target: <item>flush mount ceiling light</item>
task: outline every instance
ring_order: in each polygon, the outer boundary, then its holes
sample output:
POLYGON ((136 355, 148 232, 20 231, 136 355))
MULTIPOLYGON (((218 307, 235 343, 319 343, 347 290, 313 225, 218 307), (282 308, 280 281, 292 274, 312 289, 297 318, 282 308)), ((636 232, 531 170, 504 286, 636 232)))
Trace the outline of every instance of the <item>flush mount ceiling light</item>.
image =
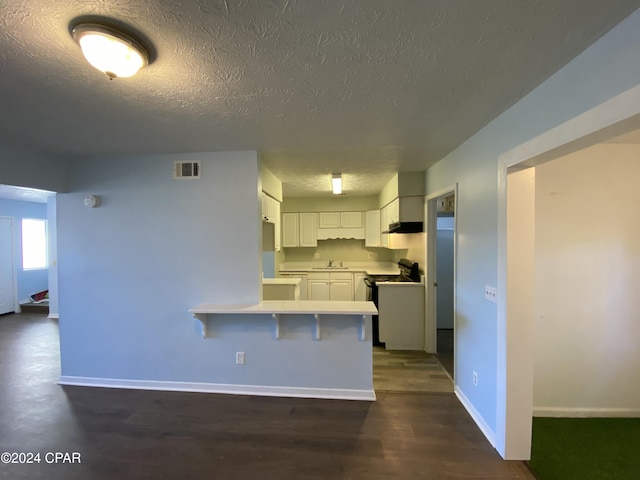
POLYGON ((332 188, 333 194, 339 195, 342 194, 342 179, 341 174, 333 174, 332 177, 332 188))
POLYGON ((130 35, 114 27, 92 23, 81 23, 72 28, 72 36, 79 45, 87 61, 97 69, 105 73, 110 79, 133 76, 143 67, 149 63, 150 56, 148 50, 137 40, 130 35))

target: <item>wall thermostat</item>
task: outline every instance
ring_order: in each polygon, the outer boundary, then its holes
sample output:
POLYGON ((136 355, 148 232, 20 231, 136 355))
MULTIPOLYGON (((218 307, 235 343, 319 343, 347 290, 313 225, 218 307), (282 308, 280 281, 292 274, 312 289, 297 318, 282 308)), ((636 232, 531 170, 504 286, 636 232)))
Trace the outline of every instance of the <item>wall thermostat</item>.
POLYGON ((95 195, 87 195, 84 199, 84 205, 87 207, 91 208, 95 208, 99 206, 100 204, 100 197, 95 195))

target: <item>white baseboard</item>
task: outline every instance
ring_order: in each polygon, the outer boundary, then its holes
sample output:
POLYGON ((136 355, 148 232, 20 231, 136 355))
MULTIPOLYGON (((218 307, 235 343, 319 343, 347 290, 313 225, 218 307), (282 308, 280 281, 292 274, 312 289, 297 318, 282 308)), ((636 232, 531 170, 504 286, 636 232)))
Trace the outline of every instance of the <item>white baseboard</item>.
POLYGON ((51 319, 59 319, 59 314, 57 313, 49 313, 48 317, 46 318, 51 319))
POLYGON ((19 300, 19 304, 22 305, 29 303, 31 303, 32 300, 29 298, 25 299, 23 299, 19 300))
POLYGON ((490 443, 492 447, 496 448, 496 436, 495 432, 491 429, 484 419, 480 414, 475 408, 459 387, 456 384, 455 389, 455 393, 457 397, 490 443))
POLYGON ((246 395, 309 398, 374 401, 376 397, 374 390, 294 387, 247 385, 221 384, 165 381, 132 380, 67 376, 61 376, 58 383, 62 385, 149 390, 174 391, 246 395))
POLYGON ((533 407, 533 417, 547 417, 570 418, 601 418, 605 417, 612 418, 635 418, 640 417, 640 409, 636 408, 587 408, 565 407, 533 407))

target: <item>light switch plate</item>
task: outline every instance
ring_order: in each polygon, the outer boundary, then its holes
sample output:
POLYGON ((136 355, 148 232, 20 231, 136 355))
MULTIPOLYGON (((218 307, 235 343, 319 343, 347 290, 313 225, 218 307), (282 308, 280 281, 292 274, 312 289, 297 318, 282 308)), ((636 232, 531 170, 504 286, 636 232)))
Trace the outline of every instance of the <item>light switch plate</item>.
POLYGON ((485 285, 485 299, 486 299, 492 302, 497 303, 497 289, 498 288, 487 285, 485 285))

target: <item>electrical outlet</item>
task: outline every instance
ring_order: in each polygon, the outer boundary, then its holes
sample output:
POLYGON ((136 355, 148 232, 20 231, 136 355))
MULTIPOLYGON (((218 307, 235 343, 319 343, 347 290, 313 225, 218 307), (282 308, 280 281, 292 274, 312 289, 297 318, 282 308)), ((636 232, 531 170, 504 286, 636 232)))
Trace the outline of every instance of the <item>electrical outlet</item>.
POLYGON ((476 388, 478 385, 478 373, 475 371, 473 371, 473 384, 476 388))
POLYGON ((373 258, 373 252, 368 252, 368 258, 371 259, 373 258))
POLYGON ((239 365, 244 365, 245 363, 245 352, 236 352, 236 364, 239 365))
POLYGON ((485 285, 485 294, 484 292, 485 299, 495 303, 497 302, 497 289, 498 288, 487 285, 485 285))

